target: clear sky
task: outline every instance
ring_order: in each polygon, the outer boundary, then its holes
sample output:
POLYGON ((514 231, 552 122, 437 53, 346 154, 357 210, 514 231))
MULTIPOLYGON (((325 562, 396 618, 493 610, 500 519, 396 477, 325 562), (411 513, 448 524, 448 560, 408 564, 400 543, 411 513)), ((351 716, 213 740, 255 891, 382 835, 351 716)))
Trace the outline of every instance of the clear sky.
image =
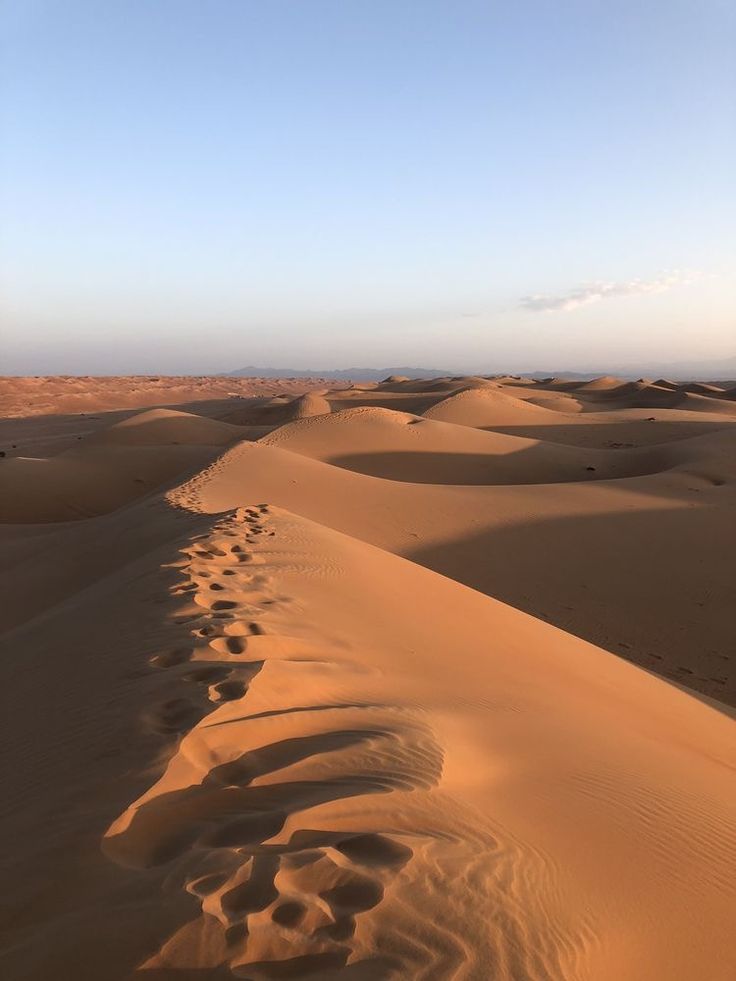
POLYGON ((555 368, 736 355, 736 4, 728 0, 257 0, 0 0, 0 354, 4 373, 213 372, 250 364, 324 367, 405 364, 479 370, 555 368))

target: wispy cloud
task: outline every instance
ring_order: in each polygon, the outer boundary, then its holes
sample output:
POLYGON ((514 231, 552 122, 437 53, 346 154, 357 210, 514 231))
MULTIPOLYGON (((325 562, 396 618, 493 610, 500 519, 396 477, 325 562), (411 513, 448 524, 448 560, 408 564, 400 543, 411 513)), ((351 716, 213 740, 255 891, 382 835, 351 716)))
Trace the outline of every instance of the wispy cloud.
POLYGON ((676 286, 688 284, 698 277, 698 273, 675 271, 650 280, 636 279, 621 282, 609 281, 602 281, 590 283, 560 295, 536 294, 523 297, 520 301, 520 306, 525 309, 538 312, 568 311, 607 299, 634 294, 663 293, 676 286))

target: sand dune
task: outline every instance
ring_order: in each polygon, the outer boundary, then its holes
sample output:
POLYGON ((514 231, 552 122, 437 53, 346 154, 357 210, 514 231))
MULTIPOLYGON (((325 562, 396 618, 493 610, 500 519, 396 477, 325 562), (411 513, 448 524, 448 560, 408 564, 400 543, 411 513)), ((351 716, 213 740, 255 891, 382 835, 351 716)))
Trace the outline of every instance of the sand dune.
POLYGON ((136 414, 89 438, 88 445, 156 445, 160 446, 181 444, 192 445, 224 445, 242 437, 242 430, 238 427, 217 420, 179 411, 163 409, 156 409, 136 414))
POLYGON ((226 414, 225 419, 229 422, 241 425, 260 425, 273 427, 298 419, 327 414, 331 411, 331 405, 322 392, 311 392, 294 398, 280 396, 265 402, 242 406, 226 414))
POLYGON ((582 394, 586 394, 606 392, 619 389, 621 386, 626 384, 622 379, 611 376, 600 376, 590 381, 579 383, 575 386, 575 392, 582 394))
POLYGON ((360 407, 283 426, 261 440, 262 444, 277 446, 357 472, 402 481, 447 484, 511 484, 567 482, 630 476, 664 468, 664 455, 596 449, 588 450, 484 431, 375 407, 360 407))
POLYGON ((736 406, 732 406, 728 402, 705 395, 684 390, 675 392, 653 386, 645 386, 635 394, 630 391, 624 392, 619 396, 617 389, 610 393, 623 403, 629 403, 631 407, 642 408, 651 407, 655 408, 680 409, 695 412, 732 415, 736 417, 736 406), (629 398, 633 393, 635 398, 629 398))
MULTIPOLYGON (((659 390, 647 384, 621 383, 615 378, 596 379, 602 385, 582 394, 579 387, 574 391, 556 391, 555 383, 524 390, 517 385, 488 390, 461 390, 428 404, 428 396, 413 395, 414 404, 388 406, 424 414, 425 418, 551 442, 599 449, 652 445, 689 437, 722 428, 736 420, 736 416, 729 402, 697 395, 659 390), (653 408, 666 411, 651 414, 653 408)), ((345 400, 340 401, 341 408, 347 404, 345 400)))
POLYGON ((690 393, 708 395, 706 396, 722 394, 724 390, 718 386, 711 384, 695 382, 697 383, 691 383, 680 386, 681 390, 690 393))
MULTIPOLYGON (((24 630, 26 678, 41 670, 53 684, 34 694, 43 733, 48 697, 63 698, 67 711, 96 684, 105 686, 108 708, 92 707, 61 741, 34 743, 22 790, 83 809, 89 828, 105 824, 102 849, 111 866, 79 861, 88 845, 59 826, 49 840, 58 874, 78 869, 70 895, 83 920, 84 946, 67 918, 63 930, 46 905, 52 881, 32 878, 36 914, 5 957, 6 969, 42 978, 51 961, 62 977, 126 977, 138 964, 146 972, 215 972, 224 965, 238 976, 395 977, 485 977, 491 963, 498 978, 590 978, 728 976, 728 898, 733 880, 731 829, 722 765, 729 759, 732 725, 724 716, 609 655, 463 587, 392 556, 271 507, 259 505, 207 519, 163 512, 147 518, 171 526, 172 544, 140 559, 124 576, 149 625, 169 611, 154 631, 126 624, 118 574, 24 630), (92 600, 97 611, 70 661, 44 662, 44 637, 75 636, 92 600), (97 783, 110 766, 107 746, 128 775, 101 797, 97 783), (159 776, 146 781, 145 756, 169 744, 170 759, 159 776), (78 757, 74 772, 38 766, 73 753, 78 757), (697 934, 688 929, 695 904, 702 917, 697 934), (87 690, 72 687, 82 672, 87 690)), ((28 866, 15 856, 8 881, 28 894, 28 866)), ((10 736, 22 736, 25 708, 12 709, 10 736)), ((187 507, 186 485, 172 500, 187 507)))
POLYGON ((249 978, 582 981, 730 981, 736 972, 732 942, 736 844, 733 786, 736 677, 733 671, 736 426, 723 398, 601 378, 588 389, 513 379, 455 378, 296 393, 207 402, 205 414, 159 409, 101 419, 72 448, 48 457, 0 459, 3 488, 0 561, 4 584, 2 735, 6 901, 0 973, 14 981, 249 978), (708 409, 646 406, 653 393, 708 402, 708 409))
POLYGON ((164 447, 150 446, 72 450, 51 459, 18 458, 6 461, 2 467, 3 499, 0 505, 0 520, 15 523, 50 522, 73 520, 105 513, 149 492, 174 477, 202 467, 217 455, 217 448, 198 446, 168 446, 164 447))
POLYGON ((688 462, 672 456, 670 469, 657 474, 610 482, 472 487, 414 484, 365 476, 262 444, 240 444, 191 485, 192 506, 215 513, 236 506, 242 495, 270 501, 356 537, 401 554, 546 619, 717 698, 736 699, 731 656, 734 592, 729 571, 736 540, 736 528, 724 519, 723 507, 732 502, 735 484, 728 463, 733 453, 734 432, 722 455, 714 455, 709 467, 701 456, 688 462), (630 570, 648 569, 645 579, 630 570), (682 559, 685 541, 688 561, 682 559))
POLYGON ((614 403, 616 408, 663 408, 715 414, 734 414, 732 408, 724 405, 720 398, 725 392, 717 386, 700 383, 678 385, 665 379, 653 382, 649 378, 627 383, 612 377, 603 377, 574 387, 573 391, 567 392, 568 400, 592 400, 592 408, 597 402, 614 403))
POLYGON ((242 429, 220 421, 180 412, 159 409, 140 413, 90 437, 73 449, 48 459, 17 457, 3 461, 2 476, 4 493, 0 505, 0 521, 22 523, 72 520, 108 512, 186 472, 203 467, 216 456, 220 447, 245 435, 242 429))
POLYGON ((500 426, 542 423, 548 416, 548 410, 527 401, 518 399, 497 388, 471 388, 461 390, 428 409, 424 414, 426 418, 438 421, 480 428, 494 428, 500 426))

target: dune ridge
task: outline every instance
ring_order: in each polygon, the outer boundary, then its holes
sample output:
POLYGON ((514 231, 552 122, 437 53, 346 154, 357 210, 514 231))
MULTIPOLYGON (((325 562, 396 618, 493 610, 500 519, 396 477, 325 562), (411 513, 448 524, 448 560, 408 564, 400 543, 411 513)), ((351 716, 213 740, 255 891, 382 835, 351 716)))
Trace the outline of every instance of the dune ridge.
MULTIPOLYGON (((681 968, 683 952, 647 933, 646 947, 637 945, 638 919, 625 876, 614 875, 615 855, 606 857, 611 880, 597 902, 617 908, 618 929, 631 931, 625 956, 612 956, 600 909, 561 902, 574 841, 553 820, 554 831, 528 842, 509 831, 503 819, 504 773, 521 751, 498 735, 505 727, 517 732, 519 713, 527 720, 523 743, 534 746, 542 715, 561 718, 584 686, 587 712, 606 709, 619 739, 645 698, 649 725, 668 726, 674 695, 611 657, 601 665, 601 653, 537 623, 421 570, 401 569, 399 582, 422 599, 422 643, 411 627, 398 628, 402 605, 386 602, 395 559, 264 504, 228 513, 188 549, 181 591, 194 641, 186 665, 217 707, 183 737, 163 776, 110 827, 105 840, 105 854, 130 867, 176 863, 202 912, 168 939, 144 969, 211 968, 225 961, 236 977, 337 976, 348 960, 368 976, 485 978, 490 967, 498 978, 615 977, 628 965, 681 968), (450 638, 430 611, 441 595, 443 604, 481 605, 497 638, 480 663, 464 650, 469 631, 450 638), (338 582, 366 590, 384 616, 380 630, 367 630, 368 609, 335 595, 338 582), (493 676, 492 701, 468 699, 463 672, 493 676), (477 783, 475 757, 496 756, 491 786, 477 783), (494 737, 468 720, 473 713, 496 719, 494 737), (459 698, 467 715, 459 733, 452 721, 452 703, 459 698), (567 855, 566 874, 552 857, 549 838, 567 855), (443 895, 442 927, 433 919, 431 904, 443 895), (446 644, 453 650, 453 684, 446 672, 446 644), (489 930, 488 909, 504 928, 489 930), (465 874, 455 881, 450 870, 459 864, 465 874), (524 691, 533 676, 535 695, 524 691)), ((687 861, 695 862, 702 876, 727 825, 716 762, 706 804, 688 800, 686 775, 666 848, 652 848, 652 813, 660 836, 672 778, 654 781, 640 735, 636 769, 649 786, 647 809, 639 812, 637 779, 619 764, 629 755, 619 748, 605 765, 598 746, 589 777, 584 758, 567 751, 577 723, 569 721, 555 751, 547 742, 546 764, 586 815, 587 833, 604 835, 615 852, 615 824, 601 802, 611 793, 640 830, 638 883, 676 876, 668 916, 689 917, 687 861), (683 808, 696 806, 701 835, 697 844, 687 840, 683 808)), ((679 717, 681 745, 698 747, 708 725, 722 726, 719 717, 694 703, 679 717)), ((716 862, 696 893, 728 890, 729 873, 716 862)), ((508 790, 510 814, 520 804, 508 790)), ((169 670, 165 654, 156 667, 169 670)))
MULTIPOLYGON (((733 640, 734 420, 731 412, 644 406, 658 385, 598 379, 588 389, 515 378, 447 378, 203 402, 201 411, 161 408, 100 418, 73 447, 47 456, 0 459, 3 487, 0 559, 8 611, 0 637, 5 707, 0 722, 6 806, 0 816, 7 915, 0 950, 0 974, 16 981, 229 978, 618 981, 622 978, 729 981, 736 971, 732 945, 736 848, 733 640)), ((721 404, 718 393, 684 393, 721 404)))

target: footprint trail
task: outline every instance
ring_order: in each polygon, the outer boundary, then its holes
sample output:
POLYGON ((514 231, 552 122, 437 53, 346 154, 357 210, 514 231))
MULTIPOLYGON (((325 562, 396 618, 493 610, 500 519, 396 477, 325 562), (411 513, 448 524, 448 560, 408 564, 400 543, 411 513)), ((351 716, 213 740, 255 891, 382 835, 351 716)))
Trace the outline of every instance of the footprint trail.
POLYGON ((441 789, 444 755, 428 713, 393 698, 391 680, 365 662, 353 640, 332 636, 324 623, 311 622, 305 604, 281 583, 304 574, 322 577, 326 589, 339 568, 305 566, 299 524, 264 504, 230 512, 184 549, 177 594, 185 604, 191 643, 152 656, 151 669, 175 672, 180 693, 150 711, 144 721, 157 732, 180 740, 163 776, 110 826, 102 848, 112 860, 133 869, 166 868, 168 888, 174 884, 198 903, 200 913, 163 942, 140 970, 223 969, 242 978, 486 978, 488 965, 512 965, 514 978, 558 978, 560 958, 576 957, 579 938, 569 940, 569 952, 542 936, 529 936, 520 897, 537 903, 531 884, 553 876, 546 860, 452 800, 441 789), (431 912, 444 891, 448 917, 440 924, 431 912), (498 910, 497 923, 487 924, 487 910, 498 910))

